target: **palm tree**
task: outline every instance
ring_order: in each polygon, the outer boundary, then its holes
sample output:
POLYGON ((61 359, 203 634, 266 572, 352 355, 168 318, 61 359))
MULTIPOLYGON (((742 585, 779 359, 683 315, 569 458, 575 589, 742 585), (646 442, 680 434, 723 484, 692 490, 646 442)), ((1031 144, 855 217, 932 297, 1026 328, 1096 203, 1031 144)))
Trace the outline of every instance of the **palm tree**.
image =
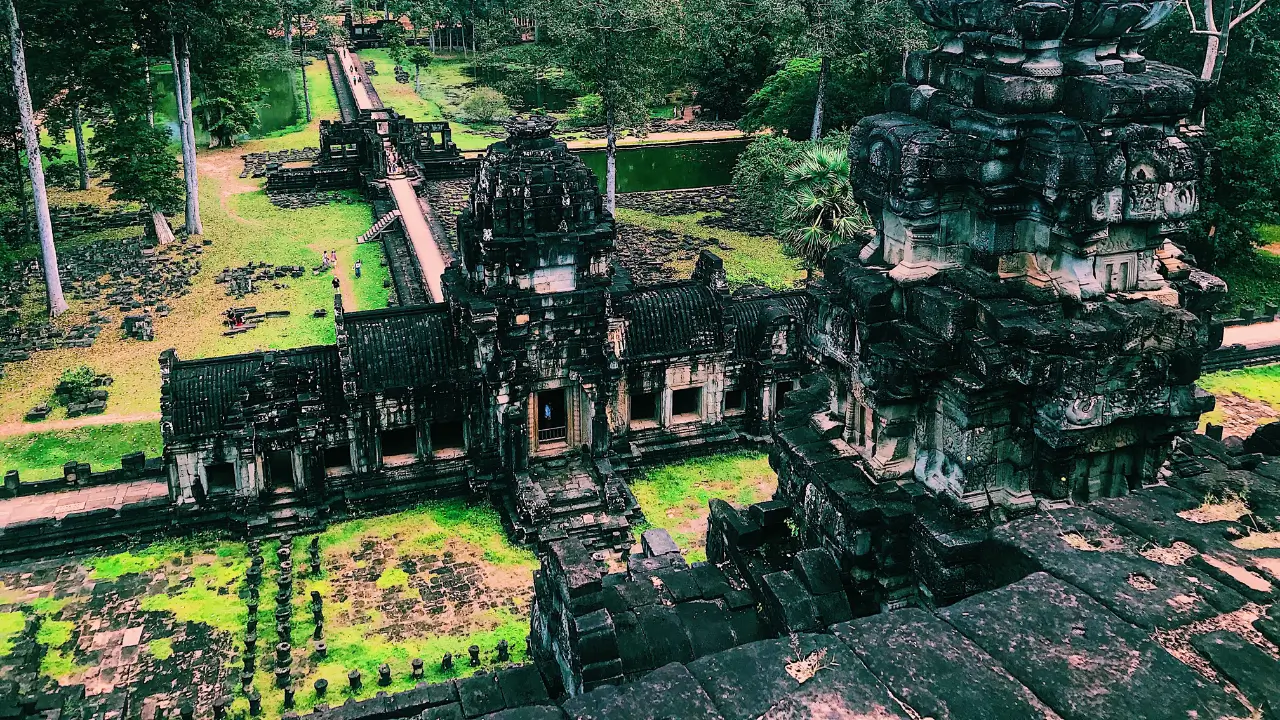
POLYGON ((808 278, 814 268, 820 266, 831 248, 861 237, 871 227, 866 214, 854 198, 849 176, 850 164, 846 151, 829 145, 815 144, 807 149, 798 161, 787 169, 783 186, 791 201, 783 210, 782 220, 783 230, 781 238, 787 251, 804 262, 808 278))

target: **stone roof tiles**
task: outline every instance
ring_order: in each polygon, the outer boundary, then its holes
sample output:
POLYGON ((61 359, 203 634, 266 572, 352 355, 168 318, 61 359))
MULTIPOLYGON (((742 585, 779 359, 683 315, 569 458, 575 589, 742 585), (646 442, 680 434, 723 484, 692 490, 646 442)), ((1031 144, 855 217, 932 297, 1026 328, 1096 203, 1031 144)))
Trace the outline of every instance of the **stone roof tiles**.
POLYGON ((267 355, 316 372, 316 385, 328 414, 336 415, 346 411, 342 393, 337 348, 330 345, 266 352, 256 352, 215 358, 179 361, 173 367, 170 378, 170 390, 173 400, 173 431, 176 436, 213 433, 223 428, 230 413, 240 397, 241 387, 259 372, 267 355))
POLYGON ((716 294, 704 284, 693 282, 683 282, 638 289, 623 301, 622 313, 627 319, 624 354, 631 358, 659 357, 694 354, 719 350, 725 347, 723 310, 716 294))
POLYGON ((755 356, 762 340, 760 333, 762 322, 781 315, 788 315, 797 320, 803 320, 809 312, 813 303, 812 296, 804 292, 773 294, 749 298, 733 298, 727 305, 726 310, 735 327, 734 340, 734 359, 748 359, 755 356))
POLYGON ((464 358, 462 342, 455 333, 447 306, 443 304, 347 313, 344 317, 344 327, 349 339, 358 391, 377 392, 389 389, 428 386, 456 378, 464 358))

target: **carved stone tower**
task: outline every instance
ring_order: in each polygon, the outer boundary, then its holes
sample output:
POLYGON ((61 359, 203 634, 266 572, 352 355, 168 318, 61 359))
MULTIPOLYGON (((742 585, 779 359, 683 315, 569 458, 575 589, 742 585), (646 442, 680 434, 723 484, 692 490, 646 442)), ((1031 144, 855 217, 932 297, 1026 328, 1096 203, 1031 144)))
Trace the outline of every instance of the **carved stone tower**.
MULTIPOLYGON (((1159 0, 911 1, 915 12, 943 35, 938 48, 909 54, 904 77, 888 91, 888 112, 862 120, 853 131, 850 150, 853 183, 875 226, 869 243, 834 251, 819 286, 815 344, 828 367, 840 368, 814 404, 841 424, 834 452, 878 501, 876 513, 863 508, 842 532, 912 533, 918 541, 907 561, 908 543, 877 549, 866 592, 892 606, 895 583, 950 563, 939 558, 964 544, 942 530, 1033 508, 1039 503, 1112 497, 1157 479, 1177 433, 1192 430, 1213 399, 1195 388, 1203 354, 1222 340, 1208 313, 1226 285, 1184 262, 1181 249, 1207 160, 1201 131, 1187 122, 1204 102, 1201 82, 1182 69, 1147 61, 1138 52, 1140 36, 1168 14, 1171 4, 1159 0), (909 524, 923 513, 941 520, 909 524)), ((780 495, 803 505, 809 542, 834 534, 823 501, 849 494, 833 484, 841 474, 821 464, 802 432, 812 405, 779 423, 780 495)), ((947 595, 945 572, 925 581, 947 595)))
POLYGON ((608 451, 608 403, 618 383, 616 364, 607 360, 611 295, 624 287, 612 264, 616 231, 612 217, 604 211, 595 175, 552 134, 556 121, 547 117, 516 118, 507 122, 508 140, 489 147, 472 186, 470 206, 459 216, 458 231, 463 267, 447 279, 450 297, 476 347, 476 362, 490 388, 493 441, 514 484, 509 514, 521 539, 535 540, 541 535, 580 535, 589 546, 612 547, 627 542, 627 517, 635 512, 634 498, 600 461, 608 451))

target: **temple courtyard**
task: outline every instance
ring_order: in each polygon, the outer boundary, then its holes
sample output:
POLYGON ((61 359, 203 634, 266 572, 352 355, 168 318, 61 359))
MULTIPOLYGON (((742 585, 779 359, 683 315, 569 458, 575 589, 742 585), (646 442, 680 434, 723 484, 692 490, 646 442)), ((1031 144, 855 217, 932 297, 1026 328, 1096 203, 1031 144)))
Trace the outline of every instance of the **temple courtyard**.
MULTIPOLYGON (((253 686, 261 696, 262 718, 278 718, 284 711, 284 692, 270 681, 269 665, 279 642, 293 644, 294 712, 411 688, 420 681, 437 682, 525 662, 536 557, 531 549, 511 544, 497 511, 488 505, 451 500, 430 502, 405 511, 335 523, 322 532, 291 538, 294 579, 288 599, 293 611, 287 638, 279 635, 276 621, 279 541, 262 542, 263 568, 254 635, 258 672, 253 686), (311 608, 315 592, 323 600, 320 632, 311 608), (391 667, 391 683, 379 683, 379 666, 391 667), (319 547, 320 567, 309 564, 312 543, 319 547), (470 647, 479 648, 479 663, 471 665, 470 647), (360 688, 352 688, 350 672, 360 673, 360 688), (452 668, 441 667, 446 653, 454 658, 452 668), (414 675, 413 660, 422 659, 421 675, 414 675), (329 689, 317 694, 320 679, 329 689)), ((100 711, 112 707, 151 718, 240 683, 248 634, 250 544, 207 534, 152 542, 83 555, 0 565, 0 670, 14 663, 14 641, 28 622, 38 621, 39 675, 62 685, 83 685, 87 702, 100 711)), ((745 505, 769 499, 777 482, 763 454, 729 454, 655 468, 633 486, 649 522, 635 533, 651 527, 668 528, 691 562, 704 560, 708 500, 718 498, 745 505)), ((248 695, 239 693, 229 711, 232 717, 249 716, 248 695)), ((0 499, 0 515, 7 505, 41 498, 0 499)))

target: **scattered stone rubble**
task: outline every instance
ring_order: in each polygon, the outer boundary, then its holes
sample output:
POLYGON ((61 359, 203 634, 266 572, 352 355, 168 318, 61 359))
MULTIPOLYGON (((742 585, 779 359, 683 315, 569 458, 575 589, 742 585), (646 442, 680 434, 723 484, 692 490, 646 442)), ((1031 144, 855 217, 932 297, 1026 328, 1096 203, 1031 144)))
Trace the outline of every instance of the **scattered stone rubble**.
POLYGON ((294 148, 277 151, 269 151, 245 154, 241 156, 244 163, 244 168, 239 177, 244 178, 262 178, 269 172, 275 170, 288 163, 295 163, 299 162, 314 163, 320 156, 319 148, 312 147, 304 148, 294 148))
POLYGON ((170 311, 169 300, 189 293, 193 276, 200 271, 203 245, 197 242, 185 241, 158 246, 140 236, 123 240, 101 240, 60 249, 59 256, 64 292, 69 299, 82 301, 88 322, 69 324, 21 323, 19 308, 32 300, 34 293, 42 292, 43 282, 38 263, 34 261, 20 263, 0 288, 0 364, 25 360, 32 352, 68 347, 90 347, 105 328, 117 321, 113 317, 118 313, 127 336, 143 339, 147 333, 131 334, 123 317, 131 315, 167 316, 170 311))

